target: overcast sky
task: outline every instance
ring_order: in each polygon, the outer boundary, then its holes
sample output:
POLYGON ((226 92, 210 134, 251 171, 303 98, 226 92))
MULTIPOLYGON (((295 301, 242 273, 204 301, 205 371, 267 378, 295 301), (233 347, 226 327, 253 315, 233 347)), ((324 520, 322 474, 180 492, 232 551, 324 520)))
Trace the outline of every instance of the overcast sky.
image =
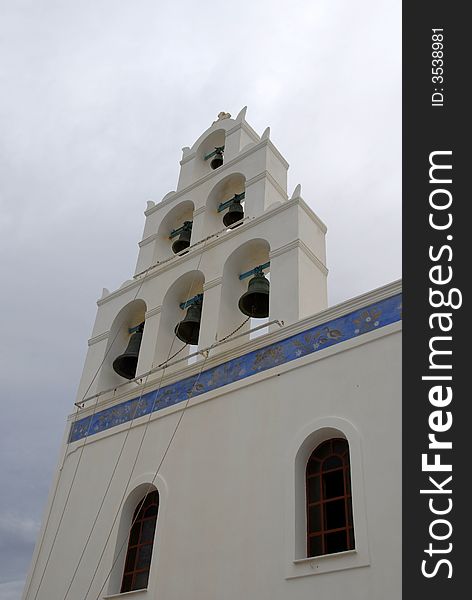
POLYGON ((2 372, 0 538, 0 600, 19 600, 63 434, 66 416, 71 411, 101 288, 115 289, 133 274, 147 199, 157 202, 176 185, 182 146, 190 146, 223 110, 235 115, 247 104, 247 119, 260 135, 270 125, 272 139, 289 163, 289 194, 301 182, 302 196, 328 226, 329 301, 331 305, 400 277, 401 158, 401 0, 242 0, 224 3, 184 0, 165 2, 157 0, 0 0, 0 205, 1 325, 0 368, 2 372))

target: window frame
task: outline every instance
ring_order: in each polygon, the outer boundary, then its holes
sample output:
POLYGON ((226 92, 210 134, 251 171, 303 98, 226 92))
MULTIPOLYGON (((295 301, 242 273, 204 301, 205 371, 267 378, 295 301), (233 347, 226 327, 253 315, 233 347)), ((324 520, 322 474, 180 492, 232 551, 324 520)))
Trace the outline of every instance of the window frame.
POLYGON ((327 439, 315 448, 308 459, 306 467, 306 511, 307 533, 307 557, 322 556, 355 549, 355 533, 352 520, 352 512, 349 445, 346 439, 340 437, 327 439), (342 494, 327 495, 325 475, 331 475, 342 472, 342 494), (328 525, 328 508, 342 501, 343 505, 342 525, 338 524, 334 527, 328 525), (345 547, 338 550, 327 550, 328 540, 333 534, 345 533, 345 547), (312 539, 320 538, 321 551, 315 554, 310 550, 313 545, 312 539), (331 467, 327 466, 327 462, 335 456, 341 463, 340 466, 331 467), (315 510, 318 515, 316 524, 312 523, 312 515, 315 510), (335 448, 335 444, 343 446, 340 454, 335 448), (318 498, 313 496, 313 492, 318 489, 318 498), (329 453, 323 456, 326 447, 329 453), (319 483, 312 486, 311 481, 319 483), (313 468, 316 463, 317 469, 313 468))
POLYGON ((341 417, 322 417, 304 425, 293 437, 286 454, 285 471, 285 536, 285 579, 291 579, 362 567, 370 565, 370 557, 368 541, 361 435, 353 423, 341 417), (307 557, 306 475, 307 462, 313 450, 325 441, 332 438, 345 438, 349 446, 350 457, 353 522, 355 533, 355 549, 329 554, 307 557))
POLYGON ((159 553, 162 540, 162 532, 166 519, 168 488, 166 480, 159 474, 145 472, 137 475, 132 481, 129 487, 130 491, 121 508, 121 516, 114 530, 113 537, 114 550, 113 555, 110 559, 110 570, 107 589, 103 598, 118 598, 131 595, 141 598, 152 588, 156 585, 158 574, 159 553), (120 592, 122 583, 128 546, 128 539, 136 509, 141 503, 145 495, 154 491, 158 490, 159 503, 156 528, 155 528, 148 583, 147 588, 130 592, 120 592))
POLYGON ((159 494, 157 490, 151 490, 138 504, 134 512, 129 535, 120 591, 122 593, 144 589, 148 586, 156 528, 159 509, 159 494), (141 549, 150 545, 150 552, 145 567, 137 567, 141 549), (143 540, 143 524, 153 520, 152 534, 150 540, 143 540), (136 579, 144 574, 147 575, 145 585, 140 585, 136 587, 136 579), (136 543, 133 543, 132 535, 135 528, 139 531, 136 543), (133 568, 127 570, 128 563, 134 552, 134 557, 132 561, 133 568), (154 507, 156 508, 155 513, 149 516, 145 515, 154 507), (125 585, 125 579, 131 577, 130 587, 125 585))

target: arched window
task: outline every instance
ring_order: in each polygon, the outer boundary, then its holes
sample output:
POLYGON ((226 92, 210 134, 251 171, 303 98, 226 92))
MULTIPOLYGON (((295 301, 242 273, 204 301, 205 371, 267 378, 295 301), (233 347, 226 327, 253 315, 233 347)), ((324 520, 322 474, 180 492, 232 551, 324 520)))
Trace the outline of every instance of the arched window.
POLYGON ((349 550, 354 548, 354 537, 351 494, 349 450, 348 442, 341 438, 326 440, 314 450, 308 461, 306 469, 307 532, 307 553, 309 557, 335 553, 349 550))
POLYGON ((140 501, 134 513, 132 522, 133 524, 130 532, 121 589, 121 593, 147 588, 158 511, 159 503, 159 496, 157 491, 153 491, 146 496, 144 501, 140 501))

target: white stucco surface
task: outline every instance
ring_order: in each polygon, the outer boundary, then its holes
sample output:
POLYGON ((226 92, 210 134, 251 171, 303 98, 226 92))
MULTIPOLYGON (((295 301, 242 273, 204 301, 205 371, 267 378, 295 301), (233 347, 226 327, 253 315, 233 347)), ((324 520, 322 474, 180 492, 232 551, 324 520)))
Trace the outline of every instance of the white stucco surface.
MULTIPOLYGON (((316 354, 270 370, 270 374, 253 384, 250 379, 234 384, 231 391, 203 396, 188 406, 157 478, 155 473, 181 413, 181 407, 153 415, 147 426, 148 417, 114 428, 68 446, 53 510, 35 573, 40 574, 79 458, 80 463, 38 599, 63 597, 91 529, 120 452, 125 447, 68 598, 82 598, 98 563, 100 564, 88 598, 96 597, 110 570, 117 547, 125 542, 117 536, 123 509, 120 505, 137 486, 155 481, 161 500, 148 592, 136 595, 174 600, 189 596, 197 600, 227 598, 299 598, 316 597, 396 600, 400 596, 401 518, 401 479, 400 326, 395 324, 316 354), (356 551, 297 563, 296 519, 304 519, 303 506, 297 508, 295 489, 297 468, 296 453, 310 434, 330 427, 345 436, 350 443, 356 551), (144 441, 135 465, 132 469, 143 435, 144 441)), ((119 593, 122 564, 119 560, 102 595, 119 593)))
POLYGON ((260 138, 245 121, 243 109, 236 119, 218 119, 191 147, 184 148, 177 191, 165 195, 161 204, 148 207, 135 277, 101 298, 77 397, 80 408, 69 418, 54 483, 23 596, 25 600, 88 600, 119 595, 130 518, 137 503, 152 485, 159 491, 160 505, 148 589, 125 595, 136 599, 193 600, 270 600, 318 598, 368 600, 396 600, 400 597, 401 517, 401 321, 393 322, 300 358, 233 381, 188 400, 67 443, 72 421, 117 406, 128 400, 237 357, 400 293, 398 282, 332 308, 327 308, 325 226, 301 198, 299 187, 289 200, 286 187, 287 164, 270 140, 268 129, 260 138), (330 437, 345 437, 350 447, 355 550, 307 560, 304 474, 307 458, 317 444, 330 437), (268 334, 249 340, 248 323, 229 344, 213 345, 243 321, 236 303, 248 284, 237 275, 270 260, 270 322, 268 334), (177 362, 164 371, 155 368, 175 350, 174 327, 183 315, 179 303, 198 293, 204 293, 199 349, 212 348, 198 356, 195 363, 177 362), (145 321, 136 382, 127 383, 112 370, 112 360, 125 349, 131 328, 145 321), (221 219, 217 203, 244 188, 246 220, 236 229, 215 231, 221 219), (173 256, 170 250, 169 230, 193 217, 192 243, 185 255, 173 256), (212 172, 201 156, 220 143, 225 143, 225 163, 212 172))

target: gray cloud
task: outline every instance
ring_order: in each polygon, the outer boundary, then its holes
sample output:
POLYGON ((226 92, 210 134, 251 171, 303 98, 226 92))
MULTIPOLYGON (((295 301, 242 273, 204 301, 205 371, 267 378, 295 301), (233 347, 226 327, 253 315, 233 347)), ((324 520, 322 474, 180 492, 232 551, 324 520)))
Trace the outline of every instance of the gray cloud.
POLYGON ((24 580, 18 580, 16 581, 11 581, 3 583, 0 583, 0 600, 18 600, 21 596, 24 586, 24 580))
POLYGON ((95 301, 104 286, 113 290, 133 273, 147 199, 158 201, 176 185, 181 147, 191 145, 222 109, 234 114, 248 104, 248 120, 260 134, 270 124, 274 142, 290 163, 289 192, 300 182, 304 198, 327 224, 330 304, 336 303, 400 276, 401 126, 401 3, 397 0, 365 0, 355 4, 347 0, 241 1, 229 6, 183 0, 173 3, 100 1, 22 0, 0 6, 1 67, 0 130, 0 267, 2 274, 2 341, 0 352, 3 385, 0 466, 4 482, 0 504, 0 518, 17 529, 3 531, 9 550, 0 547, 0 582, 0 600, 13 599, 32 555, 34 531, 44 508, 67 415, 71 409, 95 313, 95 301))

